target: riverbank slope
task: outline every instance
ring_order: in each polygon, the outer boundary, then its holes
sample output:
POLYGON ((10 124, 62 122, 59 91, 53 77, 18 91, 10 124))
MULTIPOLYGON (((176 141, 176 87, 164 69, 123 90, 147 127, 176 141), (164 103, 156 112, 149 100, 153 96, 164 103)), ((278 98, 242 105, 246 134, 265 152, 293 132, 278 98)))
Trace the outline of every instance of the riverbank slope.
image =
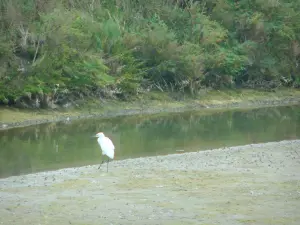
POLYGON ((22 110, 8 107, 0 108, 0 129, 7 129, 15 127, 19 127, 51 122, 56 122, 68 119, 72 120, 84 118, 97 117, 110 117, 126 115, 145 114, 149 114, 167 112, 178 112, 192 110, 210 110, 232 108, 250 108, 285 105, 300 104, 300 90, 294 89, 284 89, 273 92, 267 92, 243 89, 245 90, 234 90, 220 91, 210 90, 204 91, 201 95, 196 98, 181 97, 181 100, 176 100, 165 93, 149 93, 145 96, 141 96, 133 101, 122 101, 112 100, 102 101, 93 99, 73 108, 56 110, 22 110))

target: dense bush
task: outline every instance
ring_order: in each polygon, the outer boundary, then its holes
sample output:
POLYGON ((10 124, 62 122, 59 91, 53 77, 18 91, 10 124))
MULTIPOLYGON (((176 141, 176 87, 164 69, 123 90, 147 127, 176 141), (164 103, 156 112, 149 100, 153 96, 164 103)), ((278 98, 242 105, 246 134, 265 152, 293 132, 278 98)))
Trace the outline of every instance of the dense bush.
POLYGON ((215 0, 211 1, 139 0, 47 0, 2 0, 1 4, 0 27, 0 99, 2 104, 16 104, 22 99, 30 100, 35 99, 40 103, 35 106, 48 106, 51 102, 58 103, 66 98, 81 98, 85 96, 96 96, 126 98, 155 88, 162 91, 187 92, 194 95, 202 88, 206 86, 215 88, 230 87, 273 88, 283 86, 300 87, 300 70, 298 65, 300 58, 300 2, 287 0, 249 1, 215 0))

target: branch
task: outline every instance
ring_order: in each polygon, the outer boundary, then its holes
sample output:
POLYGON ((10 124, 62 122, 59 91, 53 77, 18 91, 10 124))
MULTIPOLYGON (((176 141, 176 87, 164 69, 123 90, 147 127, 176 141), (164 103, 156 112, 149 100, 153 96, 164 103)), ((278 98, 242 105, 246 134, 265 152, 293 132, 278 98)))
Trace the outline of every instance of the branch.
POLYGON ((35 53, 32 64, 35 62, 36 58, 39 48, 40 44, 40 40, 38 40, 38 43, 35 53))

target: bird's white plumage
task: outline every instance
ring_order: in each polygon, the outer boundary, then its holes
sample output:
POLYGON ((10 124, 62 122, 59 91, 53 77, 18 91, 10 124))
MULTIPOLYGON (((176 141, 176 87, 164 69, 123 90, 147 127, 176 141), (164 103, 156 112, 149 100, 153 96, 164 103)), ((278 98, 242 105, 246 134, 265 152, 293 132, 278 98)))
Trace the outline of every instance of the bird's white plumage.
POLYGON ((101 132, 96 135, 98 138, 97 140, 100 146, 102 151, 102 155, 106 155, 110 158, 113 159, 114 157, 114 151, 115 147, 111 140, 107 137, 101 132))

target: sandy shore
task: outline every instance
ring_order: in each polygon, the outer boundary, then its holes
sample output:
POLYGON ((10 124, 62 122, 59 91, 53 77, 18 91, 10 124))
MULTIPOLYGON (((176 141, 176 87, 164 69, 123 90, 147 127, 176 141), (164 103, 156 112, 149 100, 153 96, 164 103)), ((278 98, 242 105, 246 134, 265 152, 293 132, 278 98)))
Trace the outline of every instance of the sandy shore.
POLYGON ((299 210, 300 206, 300 140, 241 146, 190 153, 116 161, 112 162, 109 167, 110 171, 106 174, 106 165, 98 171, 97 165, 77 168, 72 168, 0 179, 0 224, 61 224, 171 224, 223 224, 227 225, 248 224, 285 224, 294 225, 299 224, 300 218, 299 210))

